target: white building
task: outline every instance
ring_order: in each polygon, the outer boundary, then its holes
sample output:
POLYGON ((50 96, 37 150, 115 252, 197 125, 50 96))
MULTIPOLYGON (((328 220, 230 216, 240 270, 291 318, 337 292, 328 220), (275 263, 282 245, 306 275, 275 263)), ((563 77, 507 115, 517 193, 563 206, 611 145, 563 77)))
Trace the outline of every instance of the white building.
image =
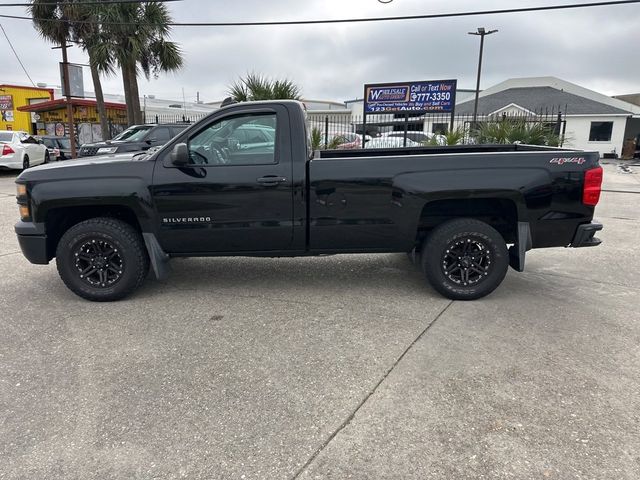
MULTIPOLYGON (((541 112, 560 110, 566 122, 564 146, 584 150, 599 151, 601 155, 613 153, 620 154, 625 139, 634 138, 640 133, 640 106, 590 90, 572 83, 554 77, 511 78, 483 91, 479 94, 478 111, 479 120, 507 115, 525 115, 530 118, 541 112)), ((472 115, 475 101, 471 99, 456 104, 456 115, 472 115)))

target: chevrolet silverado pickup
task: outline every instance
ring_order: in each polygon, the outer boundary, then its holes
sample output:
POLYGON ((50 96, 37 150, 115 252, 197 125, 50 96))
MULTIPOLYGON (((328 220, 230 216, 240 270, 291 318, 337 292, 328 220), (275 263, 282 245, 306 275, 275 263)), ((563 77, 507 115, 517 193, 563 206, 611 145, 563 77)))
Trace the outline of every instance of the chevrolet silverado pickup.
POLYGON ((191 126, 153 153, 126 154, 45 165, 24 171, 16 180, 20 219, 15 228, 23 254, 33 264, 48 264, 55 256, 58 271, 66 286, 81 297, 96 301, 117 300, 129 295, 143 282, 150 268, 159 279, 167 276, 170 257, 219 256, 297 256, 346 253, 405 252, 420 263, 431 286, 450 299, 472 300, 489 294, 502 282, 509 265, 519 272, 524 269, 526 252, 532 248, 597 246, 601 241, 593 235, 603 227, 592 219, 600 194, 602 175, 598 153, 523 145, 495 145, 421 146, 402 149, 311 151, 305 108, 296 101, 243 102, 224 107, 191 126))

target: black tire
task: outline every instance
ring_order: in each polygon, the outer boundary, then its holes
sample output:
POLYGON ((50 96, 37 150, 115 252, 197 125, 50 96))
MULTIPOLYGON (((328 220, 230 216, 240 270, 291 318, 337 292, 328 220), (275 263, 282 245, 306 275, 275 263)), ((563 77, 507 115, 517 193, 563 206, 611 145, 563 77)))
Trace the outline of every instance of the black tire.
POLYGON ((25 170, 29 168, 30 166, 30 161, 28 155, 25 155, 23 158, 23 170, 25 170))
POLYGON ((488 224, 474 219, 457 219, 446 222, 435 229, 425 241, 422 252, 422 266, 426 276, 433 288, 446 297, 455 300, 473 300, 486 296, 498 287, 505 277, 509 264, 507 246, 501 234, 488 224))
POLYGON ((45 164, 49 163, 50 161, 50 156, 48 152, 49 151, 45 152, 44 163, 45 164))
POLYGON ((149 269, 149 258, 141 236, 131 225, 117 219, 106 217, 98 217, 78 223, 65 232, 58 244, 56 252, 56 263, 59 274, 66 286, 80 297, 94 301, 114 301, 126 297, 139 287, 145 279, 149 269))

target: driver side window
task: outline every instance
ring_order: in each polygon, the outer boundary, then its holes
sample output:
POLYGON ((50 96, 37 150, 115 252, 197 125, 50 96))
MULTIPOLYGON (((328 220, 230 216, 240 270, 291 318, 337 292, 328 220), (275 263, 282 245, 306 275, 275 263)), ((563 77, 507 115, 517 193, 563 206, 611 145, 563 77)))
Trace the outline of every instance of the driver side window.
POLYGON ((189 139, 188 144, 190 163, 201 165, 248 165, 271 164, 277 163, 275 147, 277 128, 277 118, 275 113, 240 115, 219 120, 197 133, 189 139))

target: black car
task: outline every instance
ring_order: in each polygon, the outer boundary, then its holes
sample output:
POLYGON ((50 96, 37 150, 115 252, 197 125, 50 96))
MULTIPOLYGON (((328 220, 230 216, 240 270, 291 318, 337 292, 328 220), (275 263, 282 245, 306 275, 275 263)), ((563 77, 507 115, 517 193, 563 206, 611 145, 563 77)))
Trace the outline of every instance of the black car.
POLYGON ((70 141, 69 137, 47 136, 41 136, 39 137, 47 148, 49 152, 51 159, 56 161, 60 160, 64 160, 71 159, 71 148, 70 141))
POLYGON ((184 123, 182 124, 161 124, 135 125, 130 127, 112 139, 107 141, 82 145, 78 153, 80 157, 128 152, 143 151, 155 146, 162 146, 185 129, 189 125, 184 123))

